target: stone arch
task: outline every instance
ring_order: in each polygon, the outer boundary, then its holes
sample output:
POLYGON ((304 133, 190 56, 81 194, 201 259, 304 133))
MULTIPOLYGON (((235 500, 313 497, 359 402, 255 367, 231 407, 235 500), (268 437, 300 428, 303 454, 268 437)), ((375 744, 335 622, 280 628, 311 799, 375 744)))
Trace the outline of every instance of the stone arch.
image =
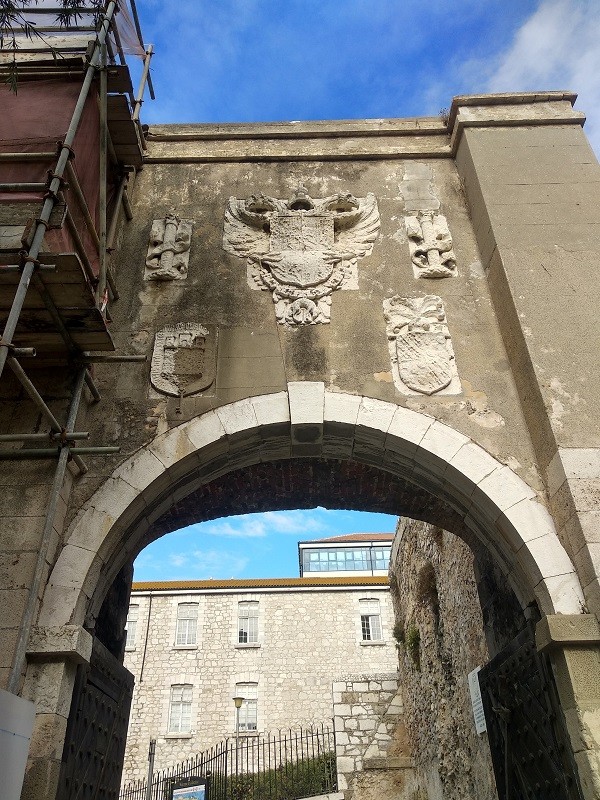
POLYGON ((38 620, 41 627, 83 623, 91 605, 97 609, 118 570, 138 553, 142 539, 155 522, 177 503, 205 484, 250 465, 294 458, 326 458, 356 461, 397 476, 444 503, 497 559, 523 606, 536 599, 542 614, 580 614, 583 603, 581 587, 573 566, 559 540, 551 516, 531 488, 507 466, 499 462, 471 439, 431 417, 385 401, 326 390, 323 383, 300 382, 288 384, 288 391, 241 400, 210 411, 160 435, 121 464, 82 508, 70 527, 66 543, 50 575, 38 620))

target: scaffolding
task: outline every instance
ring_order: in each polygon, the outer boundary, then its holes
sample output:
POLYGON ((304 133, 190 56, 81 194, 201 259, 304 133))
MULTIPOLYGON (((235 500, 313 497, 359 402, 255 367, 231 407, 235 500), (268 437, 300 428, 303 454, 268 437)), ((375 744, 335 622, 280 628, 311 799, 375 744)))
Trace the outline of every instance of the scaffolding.
POLYGON ((34 5, 17 5, 9 29, 0 30, 0 82, 5 83, 0 123, 0 381, 8 367, 44 420, 47 433, 11 432, 0 435, 0 461, 52 459, 56 462, 36 564, 7 686, 9 692, 18 693, 30 631, 34 620, 59 500, 70 461, 81 475, 88 471, 83 457, 119 452, 119 447, 87 445, 88 432, 74 429, 85 386, 94 404, 102 399, 91 372, 93 363, 145 360, 145 356, 117 354, 109 330, 111 303, 118 299, 117 277, 110 262, 121 220, 133 218, 127 190, 142 164, 146 144, 139 116, 146 88, 154 99, 150 70, 153 48, 144 44, 134 0, 84 0, 66 16, 56 0, 40 0, 34 5), (73 386, 65 422, 60 422, 36 385, 37 368, 50 368, 63 367, 73 386), (135 93, 125 55, 138 55, 143 61, 139 85, 135 93))

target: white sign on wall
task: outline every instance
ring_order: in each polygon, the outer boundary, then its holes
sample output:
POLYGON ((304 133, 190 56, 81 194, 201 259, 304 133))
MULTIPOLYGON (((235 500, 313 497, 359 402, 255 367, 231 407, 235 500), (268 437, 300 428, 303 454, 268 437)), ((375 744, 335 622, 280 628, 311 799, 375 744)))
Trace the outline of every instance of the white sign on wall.
POLYGON ((487 730, 487 728, 478 676, 481 666, 478 666, 468 674, 468 681, 476 731, 479 735, 487 730))
POLYGON ((32 734, 35 715, 35 708, 34 703, 0 689, 0 774, 2 782, 2 800, 19 800, 23 782, 30 741, 32 734))

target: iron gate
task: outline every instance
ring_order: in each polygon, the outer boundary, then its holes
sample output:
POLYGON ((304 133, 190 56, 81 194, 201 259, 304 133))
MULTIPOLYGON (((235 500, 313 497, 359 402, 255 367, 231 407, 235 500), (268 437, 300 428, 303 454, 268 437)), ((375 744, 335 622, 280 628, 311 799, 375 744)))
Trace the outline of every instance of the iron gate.
POLYGON ((132 674, 95 638, 90 665, 79 665, 77 674, 67 729, 57 796, 63 800, 118 800, 134 678, 132 674))
POLYGON ((581 800, 582 796, 576 775, 576 769, 562 711, 560 707, 552 673, 546 654, 537 652, 533 623, 529 625, 499 654, 480 670, 479 677, 499 800, 581 800))

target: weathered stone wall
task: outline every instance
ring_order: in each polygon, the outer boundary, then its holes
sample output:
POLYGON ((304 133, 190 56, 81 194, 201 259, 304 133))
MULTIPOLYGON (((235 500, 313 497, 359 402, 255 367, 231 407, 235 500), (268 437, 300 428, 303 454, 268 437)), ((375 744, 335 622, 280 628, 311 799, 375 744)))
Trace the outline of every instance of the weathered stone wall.
POLYGON ((376 674, 348 676, 333 683, 334 714, 338 776, 338 788, 344 792, 345 800, 367 800, 390 797, 414 800, 415 778, 404 725, 402 699, 398 684, 398 673, 376 674))
POLYGON ((134 649, 126 651, 125 663, 136 679, 125 761, 124 781, 146 775, 148 742, 151 737, 157 737, 156 768, 162 769, 235 735, 235 708, 232 700, 237 682, 256 682, 258 686, 258 731, 267 732, 285 728, 331 721, 333 714, 331 690, 332 681, 352 667, 371 674, 395 670, 397 659, 392 637, 393 617, 389 588, 369 586, 361 588, 262 591, 258 588, 252 592, 153 594, 149 621, 150 595, 134 593, 132 601, 140 604, 134 649), (169 734, 167 730, 170 686, 183 683, 193 685, 192 733, 188 735, 169 734), (174 647, 177 604, 183 602, 199 602, 197 647, 174 647), (240 600, 259 600, 259 646, 237 645, 237 609, 240 600), (384 639, 380 642, 362 642, 359 600, 368 597, 380 600, 384 639))
POLYGON ((395 635, 398 641, 399 673, 405 712, 404 717, 419 786, 427 800, 493 800, 497 797, 486 733, 476 735, 467 680, 468 672, 489 660, 483 632, 483 622, 473 570, 473 554, 455 535, 417 521, 401 520, 390 566, 392 594, 396 615, 395 635))

